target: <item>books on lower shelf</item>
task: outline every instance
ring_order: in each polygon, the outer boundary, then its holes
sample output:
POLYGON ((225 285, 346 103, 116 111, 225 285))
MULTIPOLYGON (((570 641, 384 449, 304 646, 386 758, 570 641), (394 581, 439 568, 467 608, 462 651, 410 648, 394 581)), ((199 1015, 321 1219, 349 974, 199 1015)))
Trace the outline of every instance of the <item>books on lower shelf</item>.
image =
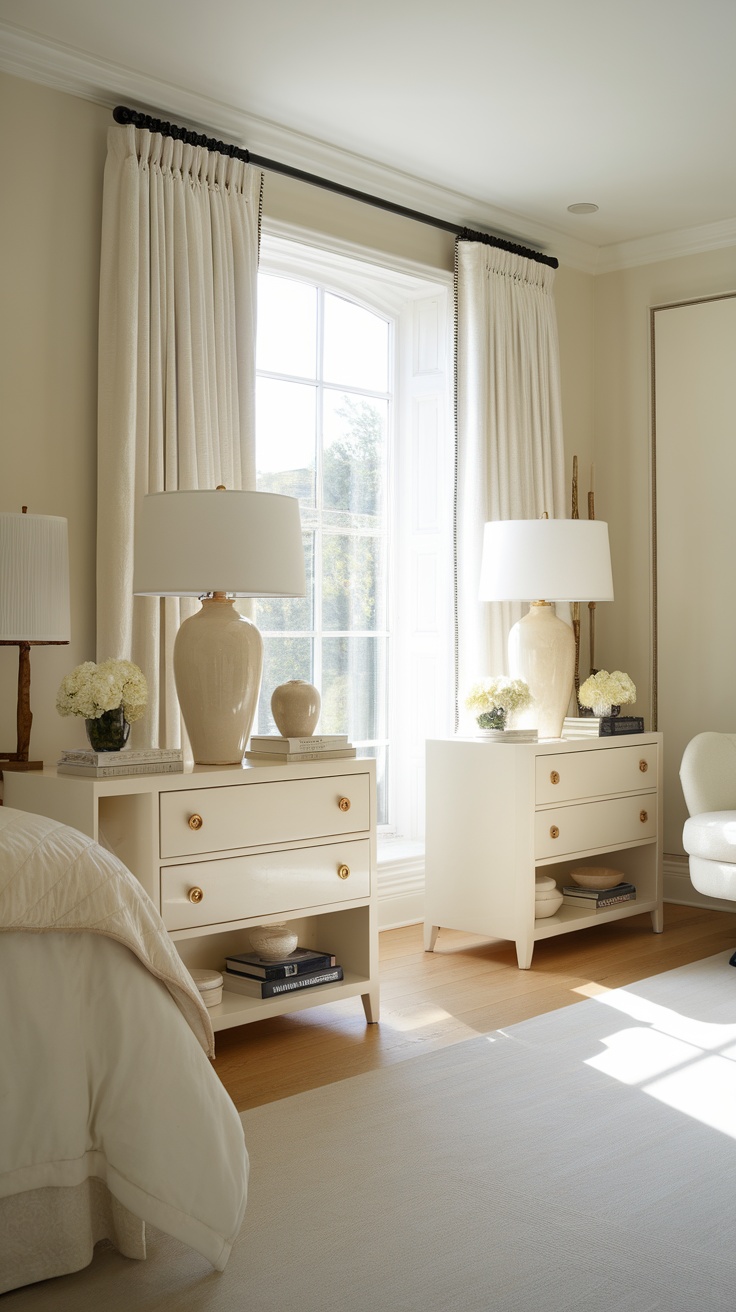
POLYGON ((228 956, 225 963, 228 971, 242 976, 266 980, 281 979, 312 974, 317 971, 335 968, 337 964, 334 955, 309 949, 297 947, 292 953, 278 961, 267 960, 254 953, 245 953, 228 956))
POLYGON ((335 966, 308 974, 298 975, 283 979, 256 979, 231 971, 227 967, 223 973, 226 989, 257 998, 266 998, 275 997, 305 989, 316 987, 343 980, 343 966, 335 966))
POLYGON ((613 887, 603 890, 586 889, 576 885, 562 887, 563 903, 591 910, 604 910, 628 901, 636 900, 636 886, 627 882, 623 882, 613 887))
POLYGON ((350 746, 331 750, 304 751, 290 752, 262 751, 247 750, 244 755, 245 759, 262 764, 287 763, 299 763, 307 761, 315 761, 328 759, 355 758, 357 754, 357 748, 350 746))
POLYGON ((283 737, 276 735, 252 735, 250 741, 250 750, 254 752, 285 753, 319 752, 335 750, 351 746, 347 735, 310 735, 294 737, 283 737))
POLYGON ((183 761, 166 761, 142 763, 129 763, 125 760, 115 764, 97 766, 93 765, 78 764, 61 760, 57 764, 57 775, 97 778, 118 777, 171 773, 183 773, 183 761))

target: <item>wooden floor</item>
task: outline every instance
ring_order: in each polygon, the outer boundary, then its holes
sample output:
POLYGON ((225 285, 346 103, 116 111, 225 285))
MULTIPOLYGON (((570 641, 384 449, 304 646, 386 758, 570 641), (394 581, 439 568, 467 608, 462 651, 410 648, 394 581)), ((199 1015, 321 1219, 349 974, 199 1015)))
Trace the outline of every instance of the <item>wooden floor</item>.
POLYGON ((665 904, 664 934, 652 934, 649 914, 542 941, 535 946, 531 971, 517 969, 514 945, 441 929, 434 954, 423 952, 423 931, 420 925, 384 932, 380 937, 381 1017, 380 1024, 367 1026, 360 999, 352 999, 216 1033, 215 1069, 240 1111, 424 1053, 580 1001, 599 989, 619 987, 736 946, 736 914, 665 904))

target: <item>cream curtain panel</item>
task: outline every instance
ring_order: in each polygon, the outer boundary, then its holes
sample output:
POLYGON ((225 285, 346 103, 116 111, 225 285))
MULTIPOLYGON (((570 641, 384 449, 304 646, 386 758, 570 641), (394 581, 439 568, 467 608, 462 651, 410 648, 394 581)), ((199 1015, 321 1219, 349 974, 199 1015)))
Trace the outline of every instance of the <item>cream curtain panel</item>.
POLYGON ((132 658, 148 676, 150 695, 146 719, 133 727, 139 744, 175 746, 180 743, 180 720, 172 673, 172 648, 180 622, 197 603, 132 597, 135 506, 146 492, 224 486, 244 490, 255 487, 255 327, 262 174, 244 162, 131 126, 116 126, 109 129, 103 200, 99 337, 97 605, 97 656, 132 658))
POLYGON ((556 320, 552 290, 555 271, 548 265, 482 243, 460 239, 456 244, 456 440, 455 555, 456 721, 459 727, 471 723, 463 706, 468 687, 478 678, 507 672, 507 643, 509 630, 527 607, 516 603, 479 603, 478 594, 484 522, 491 520, 565 516, 564 462, 556 320))

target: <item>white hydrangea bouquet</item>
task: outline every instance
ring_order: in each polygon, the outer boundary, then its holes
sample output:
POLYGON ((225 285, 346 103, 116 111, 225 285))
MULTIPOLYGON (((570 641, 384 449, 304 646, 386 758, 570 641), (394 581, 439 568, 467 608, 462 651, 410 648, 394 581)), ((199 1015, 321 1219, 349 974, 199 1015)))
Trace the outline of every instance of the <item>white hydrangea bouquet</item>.
POLYGON ((502 730, 508 727, 508 722, 514 714, 527 708, 532 705, 533 699, 529 688, 525 681, 501 676, 482 678, 471 686, 465 701, 466 708, 474 714, 479 729, 493 729, 502 730))
POLYGON ((99 664, 87 661, 81 664, 64 677, 57 694, 56 707, 61 716, 79 715, 88 720, 97 719, 107 712, 121 708, 126 722, 133 723, 144 715, 148 694, 147 681, 139 667, 131 662, 120 659, 108 659, 99 664))
POLYGON ((636 702, 636 688, 629 676, 625 673, 617 670, 610 673, 606 670, 600 670, 586 679, 579 689, 578 698, 580 705, 592 710, 595 715, 601 717, 611 716, 613 707, 617 715, 620 705, 636 702))

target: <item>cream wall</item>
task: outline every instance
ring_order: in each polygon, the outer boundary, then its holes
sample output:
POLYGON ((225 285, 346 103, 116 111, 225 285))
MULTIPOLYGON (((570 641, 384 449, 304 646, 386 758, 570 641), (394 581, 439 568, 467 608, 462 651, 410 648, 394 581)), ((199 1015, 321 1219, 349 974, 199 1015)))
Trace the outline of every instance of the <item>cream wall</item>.
MULTIPOLYGON (((33 649, 31 702, 34 718, 30 755, 53 763, 60 748, 83 743, 83 725, 78 719, 62 720, 55 711, 55 695, 63 673, 85 659, 95 659, 96 344, 101 192, 110 110, 90 102, 0 73, 0 176, 3 180, 3 201, 0 207, 0 285, 2 289, 0 384, 3 406, 0 434, 0 508, 63 515, 69 520, 73 641, 69 647, 33 649)), ((264 223, 285 230, 295 226, 348 244, 357 243, 435 269, 452 270, 453 238, 446 233, 269 173, 264 195, 264 223)), ((569 470, 574 452, 586 467, 592 458, 594 423, 594 278, 562 267, 554 280, 559 329, 563 407, 569 470)), ((17 648, 0 649, 0 746, 14 751, 17 648)))
MULTIPOLYGON (((598 518, 609 520, 615 595, 614 603, 597 608, 596 664, 600 667, 625 669, 633 679, 639 695, 634 712, 645 715, 646 727, 650 727, 652 605, 651 600, 651 482, 650 307, 736 289, 736 246, 597 276, 595 290, 595 438, 596 502, 598 518)), ((689 531, 697 531, 697 507, 683 507, 689 531)), ((683 605, 690 590, 697 587, 697 579, 682 578, 683 605)))

